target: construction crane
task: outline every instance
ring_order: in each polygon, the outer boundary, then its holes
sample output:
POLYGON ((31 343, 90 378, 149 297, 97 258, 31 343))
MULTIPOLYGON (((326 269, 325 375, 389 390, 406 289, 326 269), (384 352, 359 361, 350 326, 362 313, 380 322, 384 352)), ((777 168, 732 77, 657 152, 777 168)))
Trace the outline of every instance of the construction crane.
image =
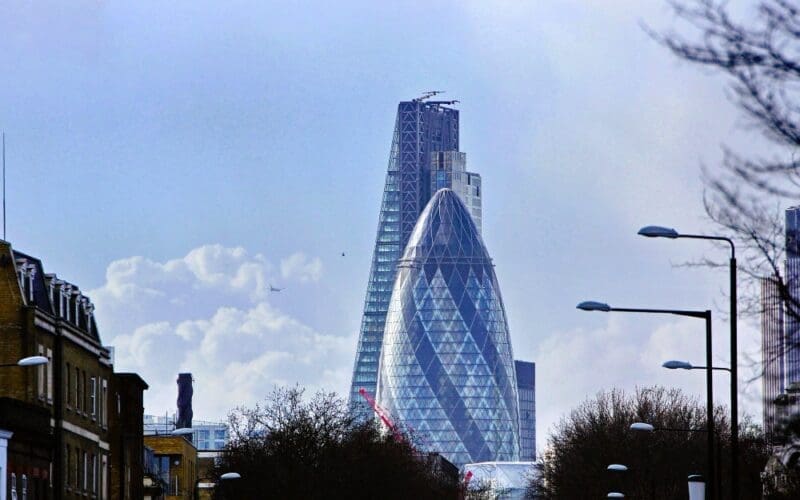
POLYGON ((416 102, 421 102, 437 95, 446 92, 444 91, 439 90, 435 90, 433 91, 429 91, 423 92, 421 96, 413 100, 416 102))
POLYGON ((390 430, 397 441, 402 441, 403 437, 402 434, 383 408, 380 407, 372 396, 362 386, 358 392, 367 402, 384 425, 390 430))

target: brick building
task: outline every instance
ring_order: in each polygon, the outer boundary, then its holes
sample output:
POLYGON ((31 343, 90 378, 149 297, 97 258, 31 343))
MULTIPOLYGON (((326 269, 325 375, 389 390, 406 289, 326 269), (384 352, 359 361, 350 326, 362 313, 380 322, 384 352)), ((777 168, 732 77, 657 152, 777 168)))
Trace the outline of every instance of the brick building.
POLYGON ((167 486, 163 499, 168 500, 195 500, 198 476, 198 456, 197 449, 186 436, 165 434, 167 435, 150 435, 144 436, 144 444, 153 451, 161 481, 167 486))
POLYGON ((112 421, 110 440, 111 456, 112 463, 110 468, 111 498, 117 500, 141 500, 144 496, 143 485, 144 469, 143 458, 145 453, 142 433, 144 412, 143 399, 143 391, 149 387, 136 373, 114 373, 112 379, 112 392, 115 401, 110 405, 111 422, 112 421))
MULTIPOLYGON (((121 407, 122 399, 128 400, 136 390, 147 388, 145 383, 132 383, 134 390, 117 390, 129 380, 122 375, 115 377, 109 350, 102 345, 93 313, 95 307, 76 285, 44 272, 40 260, 12 249, 8 242, 0 241, 0 363, 12 363, 27 356, 40 355, 48 358, 50 363, 33 368, 14 367, 0 369, 0 429, 11 433, 7 448, 6 492, 9 498, 44 499, 107 499, 120 497, 111 495, 111 483, 116 471, 110 438, 118 423, 108 409, 121 407)), ((141 391, 138 392, 138 409, 141 416, 141 391)), ((141 423, 138 427, 141 442, 141 423)))

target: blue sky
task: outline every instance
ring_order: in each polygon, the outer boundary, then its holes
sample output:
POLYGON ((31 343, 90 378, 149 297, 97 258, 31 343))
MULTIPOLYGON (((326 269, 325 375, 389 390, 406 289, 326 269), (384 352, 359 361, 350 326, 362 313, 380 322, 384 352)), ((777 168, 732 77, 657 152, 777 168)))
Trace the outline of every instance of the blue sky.
MULTIPOLYGON (((677 61, 642 33, 639 22, 668 28, 674 21, 663 2, 565 0, 561 2, 308 2, 300 5, 266 2, 8 2, 0 6, 0 126, 7 135, 8 239, 17 248, 41 258, 47 270, 76 283, 95 300, 103 342, 116 346, 117 370, 138 370, 150 385, 145 402, 148 414, 174 409, 176 372, 195 373, 195 416, 205 419, 221 418, 235 404, 254 404, 277 382, 347 392, 397 102, 437 88, 448 90, 444 97, 461 100, 461 143, 471 169, 482 173, 484 185, 484 239, 497 267, 517 357, 537 361, 538 439, 541 448, 550 425, 582 399, 612 385, 671 384, 701 396, 704 381, 693 373, 667 373, 658 366, 666 358, 702 359, 702 325, 673 319, 592 315, 575 311, 577 301, 599 298, 619 305, 703 309, 724 303, 725 275, 702 269, 676 269, 672 265, 715 251, 697 243, 643 240, 635 234, 640 226, 656 223, 691 231, 713 230, 703 218, 699 165, 715 166, 724 140, 752 150, 760 147, 724 95, 722 79, 677 61), (269 283, 287 288, 278 294, 265 291, 269 283)), ((748 385, 745 409, 760 419, 757 383, 748 385)), ((726 324, 718 322, 715 359, 726 361, 726 324)), ((743 327, 743 351, 756 352, 756 330, 743 327)), ((723 403, 728 386, 720 376, 717 390, 723 403)))

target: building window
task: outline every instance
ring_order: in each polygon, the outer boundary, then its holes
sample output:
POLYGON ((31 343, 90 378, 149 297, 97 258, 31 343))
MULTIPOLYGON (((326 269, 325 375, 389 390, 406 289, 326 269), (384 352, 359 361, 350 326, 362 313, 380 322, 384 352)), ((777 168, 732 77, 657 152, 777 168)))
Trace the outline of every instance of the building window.
POLYGON ((66 363, 66 374, 65 378, 66 396, 66 404, 67 408, 71 408, 72 404, 72 392, 71 387, 72 389, 71 376, 71 367, 70 363, 66 363))
POLYGON ((89 390, 89 382, 86 371, 82 371, 82 388, 81 388, 83 400, 81 402, 82 408, 84 413, 88 413, 89 407, 88 403, 89 399, 88 388, 89 390))
POLYGON ((108 496, 108 488, 107 476, 108 478, 107 462, 108 460, 107 455, 103 454, 101 461, 101 469, 100 496, 100 500, 105 500, 108 496))
POLYGON ((75 404, 74 404, 76 411, 81 411, 81 392, 80 385, 81 387, 80 380, 80 370, 77 366, 75 369, 75 404))
POLYGON ((10 479, 11 483, 10 486, 11 500, 16 500, 18 499, 17 495, 16 474, 12 472, 10 479))
POLYGON ((88 483, 88 454, 85 450, 83 453, 81 465, 82 471, 82 481, 81 486, 84 491, 87 489, 88 483))
POLYGON ((65 462, 65 483, 68 488, 71 484, 71 449, 69 445, 66 445, 65 462))
POLYGON ((98 467, 97 456, 92 453, 91 458, 90 466, 91 470, 90 477, 91 475, 90 484, 91 492, 96 494, 98 489, 98 467))
MULTIPOLYGON (((40 399, 44 399, 45 395, 45 365, 37 365, 37 385, 38 395, 40 399)), ((37 352, 39 356, 44 356, 44 346, 39 343, 37 352)))
POLYGON ((103 378, 101 384, 100 410, 100 418, 101 424, 104 428, 107 424, 107 391, 108 393, 107 384, 107 380, 103 378))
POLYGON ((48 360, 48 364, 45 367, 47 375, 47 399, 50 404, 53 400, 53 365, 52 361, 53 355, 51 348, 46 349, 46 355, 48 360))
POLYGON ((125 487, 126 497, 130 497, 131 474, 131 472, 130 467, 126 465, 125 468, 125 487))
POLYGON ((78 292, 73 292, 73 304, 74 306, 73 311, 73 315, 72 320, 75 325, 79 325, 79 302, 80 304, 79 296, 80 296, 78 292))
POLYGON ((94 420, 97 416, 97 378, 93 376, 90 379, 90 385, 89 396, 90 402, 89 406, 91 415, 94 420))
POLYGON ((69 315, 65 293, 65 289, 62 285, 61 291, 59 295, 59 313, 64 319, 69 320, 69 315))

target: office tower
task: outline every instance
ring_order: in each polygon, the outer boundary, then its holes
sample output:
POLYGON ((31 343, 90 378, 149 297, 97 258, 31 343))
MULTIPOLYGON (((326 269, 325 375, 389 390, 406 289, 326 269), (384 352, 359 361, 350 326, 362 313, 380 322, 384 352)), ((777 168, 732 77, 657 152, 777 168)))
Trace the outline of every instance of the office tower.
POLYGON ((785 213, 785 241, 786 257, 783 280, 783 291, 780 282, 770 276, 761 280, 761 317, 763 381, 764 410, 764 429, 768 439, 774 439, 776 429, 787 416, 798 412, 800 405, 797 392, 800 388, 800 308, 794 302, 800 299, 800 207, 789 207, 785 213))
POLYGON ((765 434, 770 441, 774 437, 775 427, 779 420, 779 410, 775 402, 785 390, 783 327, 783 306, 777 283, 773 279, 765 278, 761 280, 761 329, 762 337, 763 395, 764 400, 763 409, 763 423, 765 434))
POLYGON ((535 396, 535 363, 517 360, 514 361, 519 399, 520 427, 520 459, 524 461, 534 461, 536 452, 536 443, 535 439, 536 429, 535 396))
POLYGON ((520 460, 519 414, 516 375, 506 316, 492 262, 467 207, 452 190, 443 189, 435 193, 420 217, 400 260, 386 320, 386 327, 381 354, 377 401, 397 422, 414 431, 425 448, 438 452, 458 466, 474 462, 520 460))
POLYGON ((466 171, 466 153, 455 151, 442 151, 431 154, 431 192, 435 193, 438 189, 448 188, 453 190, 463 201, 476 224, 479 234, 482 230, 481 178, 479 174, 466 171))
POLYGON ((396 265, 407 243, 419 215, 431 196, 431 157, 434 152, 459 151, 459 111, 447 106, 455 101, 430 101, 421 98, 410 101, 401 102, 398 106, 378 224, 378 228, 366 295, 353 373, 350 395, 351 408, 357 416, 369 418, 373 416, 372 410, 360 396, 359 391, 362 387, 370 394, 375 395, 379 355, 384 331, 385 320, 396 272, 396 265))
POLYGON ((792 207, 786 210, 785 226, 786 244, 786 258, 784 275, 786 291, 793 300, 784 301, 784 336, 785 374, 787 387, 793 383, 800 383, 800 308, 794 305, 794 300, 800 300, 800 254, 798 247, 800 243, 800 207, 792 207))

